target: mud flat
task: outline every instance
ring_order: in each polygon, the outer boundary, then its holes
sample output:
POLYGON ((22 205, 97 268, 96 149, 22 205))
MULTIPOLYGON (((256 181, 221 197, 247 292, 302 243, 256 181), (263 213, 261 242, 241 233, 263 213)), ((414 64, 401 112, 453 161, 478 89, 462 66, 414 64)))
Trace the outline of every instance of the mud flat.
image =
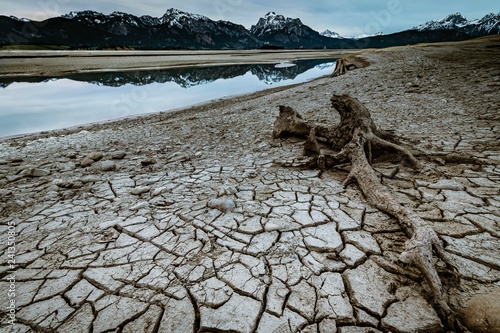
POLYGON ((310 120, 334 124, 340 120, 328 101, 333 92, 351 94, 367 106, 379 128, 394 132, 404 146, 409 147, 424 166, 418 171, 403 167, 394 179, 388 177, 395 163, 377 164, 383 182, 402 204, 415 210, 438 234, 458 271, 458 280, 443 277, 447 299, 454 311, 463 315, 465 324, 474 332, 497 332, 500 278, 500 145, 500 38, 493 37, 459 43, 425 45, 364 52, 357 61, 370 64, 340 76, 213 102, 174 113, 163 113, 97 125, 3 140, 0 144, 0 215, 2 236, 5 240, 15 226, 15 251, 9 251, 7 242, 2 242, 3 263, 15 257, 15 264, 2 266, 0 288, 2 302, 16 301, 15 326, 7 325, 10 312, 2 312, 2 332, 58 331, 63 332, 103 332, 118 329, 122 332, 382 332, 441 332, 445 328, 429 300, 429 291, 417 270, 399 265, 398 259, 407 237, 394 219, 369 206, 355 184, 344 188, 341 184, 348 172, 342 168, 324 172, 283 167, 278 163, 301 156, 302 146, 296 139, 276 140, 271 135, 279 104, 292 106, 310 120), (9 297, 14 274, 16 295, 9 297))

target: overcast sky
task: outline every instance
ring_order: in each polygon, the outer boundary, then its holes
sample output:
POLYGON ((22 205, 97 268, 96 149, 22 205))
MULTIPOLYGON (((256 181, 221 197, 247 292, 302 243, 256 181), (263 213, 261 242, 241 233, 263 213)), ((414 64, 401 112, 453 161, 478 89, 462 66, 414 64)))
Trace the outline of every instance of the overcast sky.
POLYGON ((456 0, 450 1, 428 0, 277 0, 177 0, 146 0, 142 1, 132 0, 0 0, 0 15, 23 17, 36 20, 41 20, 73 11, 94 10, 108 14, 114 11, 121 11, 139 16, 148 15, 159 17, 170 7, 193 13, 204 15, 214 20, 225 20, 244 25, 249 28, 268 12, 272 11, 293 18, 300 18, 303 23, 320 32, 329 29, 346 36, 366 33, 370 34, 378 32, 389 33, 405 30, 430 20, 442 18, 451 13, 460 12, 469 19, 480 18, 491 12, 500 13, 500 4, 495 0, 456 0))

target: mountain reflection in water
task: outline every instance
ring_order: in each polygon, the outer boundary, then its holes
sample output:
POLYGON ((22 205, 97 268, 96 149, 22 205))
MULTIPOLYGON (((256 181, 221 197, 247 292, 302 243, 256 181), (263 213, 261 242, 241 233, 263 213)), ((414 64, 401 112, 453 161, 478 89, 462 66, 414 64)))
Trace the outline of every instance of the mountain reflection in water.
POLYGON ((219 66, 211 67, 180 68, 163 70, 113 72, 105 73, 83 73, 54 78, 34 77, 10 80, 0 80, 0 122, 0 137, 65 128, 90 123, 99 122, 141 114, 172 110, 225 97, 250 93, 268 88, 300 83, 325 75, 331 74, 335 63, 333 59, 307 60, 296 61, 294 67, 276 68, 274 64, 219 66))
MULTIPOLYGON (((319 66, 323 69, 333 67, 333 59, 315 59, 311 60, 299 60, 294 62, 295 66, 282 68, 276 68, 274 64, 256 64, 204 67, 194 67, 174 68, 163 70, 139 71, 106 72, 102 73, 86 73, 67 75, 62 78, 105 86, 118 87, 128 84, 139 86, 155 83, 161 83, 174 82, 184 88, 188 88, 199 85, 211 83, 219 79, 230 79, 244 75, 249 72, 267 85, 288 80, 293 80, 299 75, 311 69, 319 66)), ((46 82, 55 78, 30 77, 32 78, 23 78, 21 82, 46 82)), ((0 79, 0 86, 4 88, 14 82, 19 82, 20 79, 11 80, 7 79, 0 79)))

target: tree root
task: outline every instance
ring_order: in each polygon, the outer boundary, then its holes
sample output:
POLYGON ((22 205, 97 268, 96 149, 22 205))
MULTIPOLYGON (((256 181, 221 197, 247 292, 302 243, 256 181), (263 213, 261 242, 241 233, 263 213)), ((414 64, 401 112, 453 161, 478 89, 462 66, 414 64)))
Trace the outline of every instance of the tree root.
POLYGON ((351 63, 348 63, 346 59, 342 58, 343 59, 339 59, 336 61, 336 65, 334 71, 331 75, 331 77, 334 77, 345 74, 348 70, 351 70, 356 68, 356 65, 351 63))
MULTIPOLYGON (((405 244, 405 250, 400 256, 400 261, 406 264, 415 266, 421 272, 431 291, 435 305, 444 325, 450 329, 454 329, 458 323, 444 296, 442 284, 434 263, 433 253, 442 260, 453 273, 455 270, 437 235, 433 229, 411 209, 401 205, 384 185, 371 165, 372 155, 372 149, 378 149, 396 151, 404 161, 417 170, 421 166, 419 162, 408 149, 388 141, 379 136, 387 136, 387 132, 379 131, 375 125, 368 110, 356 99, 346 95, 335 95, 331 98, 332 106, 340 113, 341 121, 336 127, 330 127, 308 123, 296 111, 289 107, 280 106, 280 114, 275 123, 273 134, 275 138, 290 135, 308 137, 304 147, 304 154, 311 157, 301 165, 306 167, 315 166, 322 170, 335 167, 350 160, 351 169, 344 185, 355 180, 369 203, 378 209, 396 218, 409 238, 405 244), (322 153, 318 137, 329 143, 339 153, 322 153)), ((399 165, 394 172, 399 172, 399 165)))

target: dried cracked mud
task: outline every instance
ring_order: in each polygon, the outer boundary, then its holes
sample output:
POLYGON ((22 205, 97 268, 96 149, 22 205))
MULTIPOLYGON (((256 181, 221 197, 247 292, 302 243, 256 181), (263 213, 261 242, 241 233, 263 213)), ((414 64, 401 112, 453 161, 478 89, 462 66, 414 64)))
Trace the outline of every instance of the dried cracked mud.
POLYGON ((175 113, 164 113, 81 128, 0 141, 0 220, 2 260, 0 290, 2 306, 2 332, 256 332, 268 333, 311 332, 323 333, 414 332, 439 332, 445 330, 431 303, 429 291, 418 271, 397 262, 407 238, 396 220, 368 205, 356 185, 342 186, 348 167, 323 172, 283 167, 281 163, 301 157, 302 143, 295 139, 272 140, 271 132, 280 104, 292 106, 308 119, 334 124, 340 119, 328 104, 332 93, 347 93, 364 102, 380 128, 393 131, 425 166, 420 172, 403 167, 393 180, 388 176, 399 162, 397 156, 375 164, 383 182, 402 203, 412 208, 436 230, 458 269, 458 280, 442 276, 451 307, 462 315, 471 332, 498 332, 498 298, 490 298, 490 307, 466 307, 472 297, 497 294, 500 287, 500 152, 499 148, 500 110, 500 42, 496 39, 463 43, 398 48, 361 54, 370 65, 335 78, 326 77, 304 84, 214 102, 175 113), (15 299, 15 325, 9 324, 8 300, 15 299), (11 258, 7 239, 15 225, 15 250, 11 258), (15 298, 8 296, 15 274, 15 298))

